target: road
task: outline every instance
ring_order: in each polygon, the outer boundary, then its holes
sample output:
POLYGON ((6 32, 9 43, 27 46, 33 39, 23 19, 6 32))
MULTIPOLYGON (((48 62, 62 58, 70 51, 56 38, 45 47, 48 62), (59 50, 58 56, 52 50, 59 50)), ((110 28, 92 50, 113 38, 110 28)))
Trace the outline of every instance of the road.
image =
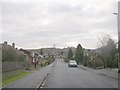
POLYGON ((49 72, 52 70, 53 64, 51 64, 43 68, 36 71, 33 71, 33 73, 18 80, 4 87, 5 88, 36 88, 37 86, 49 72))
POLYGON ((67 63, 64 62, 63 59, 56 59, 56 61, 54 63, 55 65, 51 73, 48 77, 43 88, 118 88, 118 80, 116 79, 101 75, 87 71, 77 67, 78 68, 74 68, 68 67, 67 63))

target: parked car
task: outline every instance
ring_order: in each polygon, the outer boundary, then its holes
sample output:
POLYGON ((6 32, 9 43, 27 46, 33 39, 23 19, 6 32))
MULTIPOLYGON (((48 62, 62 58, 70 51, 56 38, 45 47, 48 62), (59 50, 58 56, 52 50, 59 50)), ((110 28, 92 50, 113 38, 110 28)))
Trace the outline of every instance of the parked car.
POLYGON ((68 67, 77 67, 77 62, 74 60, 69 60, 68 65, 68 67))

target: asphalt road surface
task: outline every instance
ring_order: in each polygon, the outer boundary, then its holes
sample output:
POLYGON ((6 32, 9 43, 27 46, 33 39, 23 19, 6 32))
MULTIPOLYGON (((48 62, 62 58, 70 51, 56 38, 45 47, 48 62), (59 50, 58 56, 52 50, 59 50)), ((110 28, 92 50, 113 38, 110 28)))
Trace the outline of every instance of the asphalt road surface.
POLYGON ((4 87, 5 88, 36 88, 36 87, 43 79, 47 74, 48 73, 52 70, 53 64, 51 64, 43 68, 33 72, 33 73, 18 80, 4 87))
POLYGON ((100 75, 95 73, 90 72, 86 70, 80 69, 79 67, 75 68, 76 67, 72 68, 74 67, 68 67, 68 64, 63 61, 63 59, 56 59, 56 61, 54 63, 55 65, 51 73, 48 77, 43 88, 118 88, 118 80, 116 79, 105 76, 100 75))

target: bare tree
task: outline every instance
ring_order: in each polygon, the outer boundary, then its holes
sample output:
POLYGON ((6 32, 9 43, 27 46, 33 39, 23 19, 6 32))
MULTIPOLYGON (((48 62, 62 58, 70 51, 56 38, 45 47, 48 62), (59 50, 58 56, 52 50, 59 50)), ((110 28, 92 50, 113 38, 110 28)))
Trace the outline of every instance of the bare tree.
POLYGON ((100 42, 99 45, 99 49, 101 53, 100 53, 103 58, 104 67, 106 67, 107 61, 108 61, 107 58, 109 58, 112 51, 115 50, 116 46, 114 41, 111 39, 110 35, 106 35, 101 38, 99 36, 98 38, 100 42))
POLYGON ((111 38, 110 35, 107 34, 105 35, 101 38, 99 35, 98 38, 100 42, 98 46, 98 47, 102 47, 107 45, 108 40, 111 38))

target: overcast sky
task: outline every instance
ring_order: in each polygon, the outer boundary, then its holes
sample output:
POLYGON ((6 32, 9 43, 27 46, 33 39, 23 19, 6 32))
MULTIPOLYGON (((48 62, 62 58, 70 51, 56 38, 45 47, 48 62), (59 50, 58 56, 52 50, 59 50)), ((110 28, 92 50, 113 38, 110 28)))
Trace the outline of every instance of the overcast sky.
POLYGON ((53 47, 54 42, 56 46, 56 47, 60 48, 67 47, 76 47, 79 43, 85 48, 97 48, 99 42, 98 37, 99 36, 101 37, 107 34, 109 34, 116 42, 118 38, 117 31, 117 23, 116 16, 112 13, 117 12, 117 4, 118 0, 33 0, 35 1, 29 0, 3 0, 5 1, 0 3, 0 10, 2 10, 2 12, 0 15, 0 19, 2 19, 2 42, 6 41, 10 44, 13 42, 15 42, 18 48, 22 47, 23 48, 36 48, 49 47, 53 47))

